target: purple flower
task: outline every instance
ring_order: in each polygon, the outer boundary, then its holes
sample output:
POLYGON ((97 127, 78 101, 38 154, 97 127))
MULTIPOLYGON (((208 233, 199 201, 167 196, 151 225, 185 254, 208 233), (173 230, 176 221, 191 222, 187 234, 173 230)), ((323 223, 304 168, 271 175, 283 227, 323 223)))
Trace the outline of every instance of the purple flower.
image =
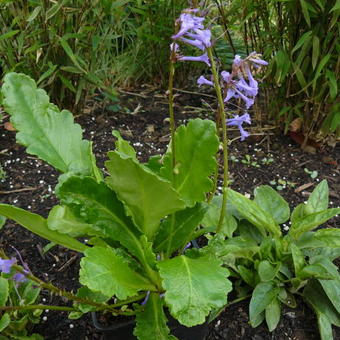
POLYGON ((235 89, 236 94, 233 96, 236 98, 240 98, 244 101, 246 105, 246 109, 248 109, 253 105, 255 100, 253 99, 255 98, 250 98, 245 95, 240 91, 237 89, 235 89))
POLYGON ((250 86, 244 79, 243 77, 240 77, 240 80, 236 83, 236 87, 246 95, 251 97, 255 97, 257 95, 258 91, 258 89, 257 82, 255 82, 254 86, 250 86))
POLYGON ((232 81, 232 76, 229 72, 225 71, 222 71, 221 74, 223 81, 227 83, 228 84, 230 84, 232 81))
POLYGON ((181 61, 197 61, 204 62, 209 66, 211 66, 210 63, 207 53, 202 54, 204 55, 198 56, 182 56, 178 57, 178 60, 181 61))
POLYGON ((250 53, 247 59, 252 62, 259 65, 264 65, 264 66, 268 65, 268 61, 267 63, 266 61, 261 59, 261 54, 259 54, 255 51, 250 53))
POLYGON ((249 136, 249 133, 243 129, 242 123, 252 124, 251 123, 250 117, 248 113, 246 113, 241 116, 237 115, 234 116, 234 118, 228 119, 227 120, 227 125, 230 126, 236 126, 239 128, 241 135, 241 141, 242 141, 247 137, 249 136))
POLYGON ((211 47, 211 32, 209 29, 201 30, 197 29, 196 28, 195 33, 189 33, 189 31, 186 35, 191 38, 194 39, 201 41, 205 47, 211 47))
POLYGON ((227 102, 233 97, 235 96, 236 91, 233 89, 228 89, 227 92, 227 94, 225 98, 224 99, 225 104, 227 102))
POLYGON ((12 259, 0 259, 0 272, 2 272, 8 274, 9 274, 13 265, 17 262, 15 258, 10 258, 12 259))
POLYGON ((26 282, 27 280, 27 279, 24 274, 20 273, 16 273, 13 277, 14 280, 19 283, 26 282))
POLYGON ((189 39, 182 37, 180 37, 180 40, 185 43, 188 44, 192 45, 198 48, 203 51, 205 50, 205 47, 203 43, 202 42, 202 41, 196 39, 194 40, 189 39))
POLYGON ((213 82, 207 79, 203 76, 200 76, 197 81, 198 86, 200 87, 202 85, 208 85, 213 86, 213 82))
POLYGON ((204 17, 200 17, 193 15, 189 13, 182 13, 180 16, 179 20, 181 23, 181 27, 178 33, 177 34, 172 36, 172 39, 177 39, 185 34, 190 30, 195 29, 203 29, 204 27, 202 23, 205 19, 204 17))
POLYGON ((234 59, 233 64, 234 65, 238 67, 240 66, 242 62, 242 58, 238 55, 235 55, 234 59))

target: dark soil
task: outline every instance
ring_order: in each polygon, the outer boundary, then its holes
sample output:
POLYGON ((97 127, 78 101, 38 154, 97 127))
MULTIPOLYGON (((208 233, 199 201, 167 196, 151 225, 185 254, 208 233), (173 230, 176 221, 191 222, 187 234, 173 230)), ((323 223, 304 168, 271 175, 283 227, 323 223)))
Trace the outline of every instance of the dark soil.
MULTIPOLYGON (((275 188, 280 185, 281 192, 292 207, 306 200, 311 191, 320 180, 327 179, 330 189, 330 207, 340 207, 340 184, 339 180, 340 168, 340 147, 317 149, 315 154, 305 153, 289 137, 273 134, 274 129, 264 130, 258 129, 249 131, 257 134, 243 142, 236 140, 230 144, 230 154, 234 160, 230 164, 232 187, 242 193, 252 194, 254 188, 259 185, 272 183, 275 188), (306 172, 305 167, 309 172, 317 170, 317 175, 314 179, 306 172)), ((119 106, 104 106, 94 98, 89 104, 83 115, 76 118, 84 130, 84 137, 92 140, 99 165, 102 169, 106 152, 114 148, 114 139, 111 133, 112 129, 118 129, 125 139, 129 140, 137 150, 139 158, 144 162, 151 155, 163 153, 166 149, 169 138, 169 129, 167 100, 164 94, 145 88, 133 94, 123 93, 119 106)), ((6 173, 6 178, 0 181, 0 202, 15 205, 46 216, 53 205, 57 203, 53 192, 59 174, 48 165, 25 153, 25 149, 15 143, 15 132, 8 131, 0 124, 0 161, 6 173)), ((316 319, 310 309, 302 303, 294 310, 286 309, 276 330, 270 334, 264 324, 253 330, 248 323, 248 301, 243 301, 228 308, 210 326, 208 340, 230 339, 275 340, 287 339, 304 340, 319 339, 316 319)), ((58 246, 45 253, 43 249, 47 242, 9 221, 0 233, 0 245, 9 255, 13 253, 12 246, 18 249, 34 274, 42 279, 49 280, 60 288, 76 291, 78 285, 79 256, 74 252, 58 246)), ((34 330, 48 339, 92 339, 101 339, 101 334, 92 327, 89 316, 85 316, 78 320, 67 320, 67 313, 44 311, 42 321, 34 330)), ((177 124, 185 123, 189 118, 198 117, 205 118, 209 116, 208 104, 203 103, 204 111, 199 96, 179 92, 176 102, 177 124)), ((68 304, 57 297, 52 297, 44 290, 41 303, 50 304, 68 304)), ((339 225, 339 217, 329 222, 330 227, 339 225)), ((340 339, 340 332, 337 328, 335 338, 340 339)), ((231 131, 232 136, 237 137, 238 131, 231 131)))

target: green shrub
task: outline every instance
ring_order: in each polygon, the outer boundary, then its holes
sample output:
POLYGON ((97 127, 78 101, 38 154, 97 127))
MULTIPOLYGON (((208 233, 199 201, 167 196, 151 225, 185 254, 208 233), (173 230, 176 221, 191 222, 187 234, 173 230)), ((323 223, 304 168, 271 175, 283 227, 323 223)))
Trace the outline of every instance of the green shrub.
POLYGON ((64 107, 81 107, 85 96, 96 87, 103 89, 110 94, 114 93, 110 86, 110 82, 113 76, 110 71, 114 61, 112 47, 115 41, 114 12, 115 3, 110 1, 90 0, 67 0, 57 1, 35 0, 26 1, 22 0, 16 1, 7 0, 0 3, 0 49, 1 61, 4 73, 16 71, 25 73, 36 79, 40 87, 45 88, 56 103, 64 107))
POLYGON ((306 139, 312 137, 321 140, 331 134, 340 135, 340 108, 336 103, 339 83, 339 55, 340 47, 338 19, 340 15, 339 0, 323 0, 313 1, 299 0, 285 1, 275 0, 269 1, 247 0, 234 0, 225 12, 230 27, 241 27, 246 45, 247 51, 255 50, 264 54, 264 59, 271 60, 266 82, 268 86, 267 111, 279 122, 284 124, 285 131, 287 132, 292 121, 297 118, 302 118, 302 131, 306 139), (277 94, 273 97, 273 91, 277 94))

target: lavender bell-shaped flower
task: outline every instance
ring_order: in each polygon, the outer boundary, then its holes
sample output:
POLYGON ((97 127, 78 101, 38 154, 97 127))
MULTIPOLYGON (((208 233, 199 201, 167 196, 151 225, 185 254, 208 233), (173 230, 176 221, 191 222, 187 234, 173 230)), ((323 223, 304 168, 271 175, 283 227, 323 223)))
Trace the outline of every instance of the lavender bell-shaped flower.
POLYGON ((202 85, 207 85, 212 86, 214 85, 213 82, 207 79, 203 76, 201 76, 197 79, 197 83, 199 87, 202 85))
POLYGON ((203 24, 202 24, 205 18, 196 16, 189 13, 182 13, 180 16, 179 20, 181 24, 181 27, 178 33, 172 36, 172 39, 177 39, 182 36, 186 34, 189 30, 196 29, 202 29, 204 28, 203 24))
POLYGON ((179 56, 177 59, 177 60, 182 61, 197 61, 204 62, 209 66, 211 66, 210 63, 209 57, 208 57, 207 53, 205 53, 200 56, 179 56))
POLYGON ((227 125, 230 126, 236 126, 239 128, 241 135, 241 141, 242 141, 247 137, 249 136, 249 132, 245 131, 242 125, 244 123, 251 124, 250 115, 247 113, 246 113, 241 116, 237 115, 236 114, 233 118, 227 119, 227 125))
POLYGON ((17 262, 15 258, 7 259, 1 259, 0 257, 0 272, 2 272, 6 274, 9 274, 13 265, 17 262))

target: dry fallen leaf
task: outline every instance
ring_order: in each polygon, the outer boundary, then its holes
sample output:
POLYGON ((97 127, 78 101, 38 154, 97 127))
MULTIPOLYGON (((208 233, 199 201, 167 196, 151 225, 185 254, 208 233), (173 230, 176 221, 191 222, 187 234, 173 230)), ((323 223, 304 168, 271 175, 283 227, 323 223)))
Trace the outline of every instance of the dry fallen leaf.
POLYGON ((4 124, 4 128, 8 131, 15 131, 17 130, 13 127, 12 123, 8 122, 7 122, 5 123, 4 124))

